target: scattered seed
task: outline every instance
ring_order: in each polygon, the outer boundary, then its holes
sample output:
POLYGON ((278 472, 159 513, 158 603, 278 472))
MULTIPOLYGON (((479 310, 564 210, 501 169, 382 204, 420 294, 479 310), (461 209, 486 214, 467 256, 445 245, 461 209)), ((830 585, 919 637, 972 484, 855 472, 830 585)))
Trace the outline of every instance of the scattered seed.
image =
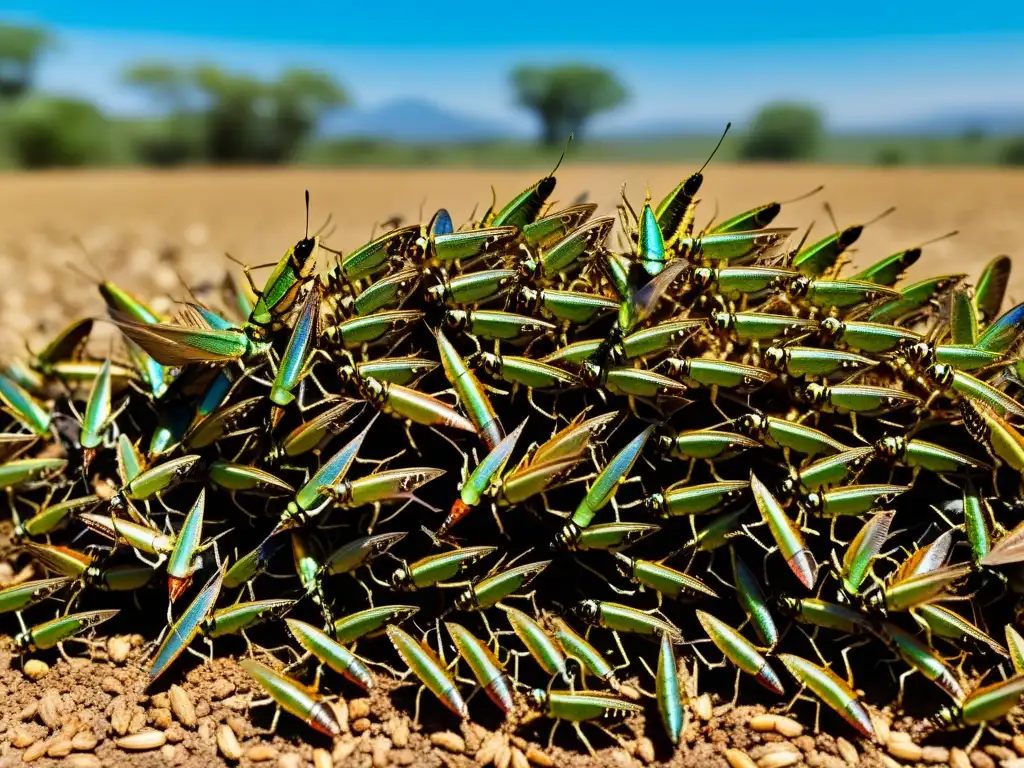
POLYGON ((333 764, 333 760, 331 754, 326 749, 318 748, 313 751, 313 768, 332 768, 333 764))
POLYGON ((529 762, 523 752, 517 747, 513 747, 511 750, 511 768, 529 768, 529 762))
POLYGON ((169 691, 170 708, 176 719, 185 727, 191 729, 195 728, 197 723, 197 716, 195 708, 189 695, 180 685, 172 685, 169 691))
POLYGON ((889 754, 898 759, 906 762, 915 763, 921 760, 923 752, 922 748, 918 745, 910 741, 908 736, 907 740, 899 739, 890 739, 887 747, 889 754))
POLYGON ((22 755, 22 760, 26 763, 35 761, 44 755, 49 747, 50 742, 46 740, 42 741, 38 741, 27 748, 22 755))
POLYGON ((543 768, 551 768, 555 765, 553 759, 537 747, 530 745, 525 752, 528 761, 543 768))
POLYGON ((802 761, 802 755, 798 752, 790 750, 785 750, 768 753, 759 758, 756 764, 759 768, 787 768, 802 761))
POLYGON ((224 720, 237 737, 241 739, 245 738, 247 731, 247 723, 245 719, 236 715, 231 715, 224 720))
POLYGON ((903 765, 889 755, 881 753, 878 756, 880 762, 884 768, 903 768, 903 765))
POLYGON ((874 731, 877 738, 880 743, 884 744, 888 743, 890 734, 890 729, 887 721, 877 716, 871 716, 871 719, 874 731))
POLYGON ((991 757, 981 750, 973 750, 969 756, 970 764, 976 768, 995 768, 995 762, 991 757))
POLYGON ((404 718, 399 718, 394 726, 391 733, 393 745, 398 748, 405 748, 409 744, 410 733, 408 721, 404 718))
POLYGON ((75 751, 92 751, 98 745, 98 739, 92 731, 86 730, 78 733, 72 738, 72 745, 75 751))
POLYGON ((291 752, 280 755, 278 762, 278 768, 302 768, 302 757, 297 753, 291 752))
POLYGON ((58 739, 51 744, 47 750, 47 756, 53 758, 61 758, 69 756, 73 750, 73 744, 71 739, 58 739))
POLYGON ((241 747, 233 730, 227 724, 222 724, 217 730, 217 734, 216 738, 218 747, 222 755, 229 760, 236 761, 240 759, 242 755, 241 747))
POLYGON ((713 708, 709 694, 703 694, 693 700, 693 707, 694 713, 701 721, 711 721, 713 714, 713 708))
POLYGON ((946 763, 949 758, 949 749, 939 746, 925 746, 922 749, 921 761, 927 763, 946 763))
POLYGON ((794 738, 798 737, 802 734, 804 729, 802 725, 794 719, 776 714, 775 719, 775 731, 780 734, 788 738, 794 738))
POLYGON ((63 703, 61 698, 57 693, 50 691, 39 700, 38 707, 38 716, 42 723, 51 729, 57 729, 61 724, 63 713, 63 703))
POLYGON ((27 728, 17 728, 11 740, 12 745, 17 748, 22 749, 30 746, 38 740, 39 735, 27 728))
POLYGON ((1024 757, 1024 735, 1018 734, 1013 736, 1012 741, 1012 745, 1017 754, 1024 757))
POLYGON ((500 745, 494 761, 495 768, 509 768, 511 760, 511 749, 509 744, 503 740, 500 745))
POLYGON ((971 768, 971 762, 965 751, 957 747, 950 748, 949 762, 950 768, 971 768))
POLYGON ((263 744, 258 744, 248 749, 245 754, 246 758, 254 762, 261 762, 273 759, 278 755, 277 749, 269 745, 263 744))
POLYGON ((344 699, 340 698, 329 703, 339 724, 341 731, 346 734, 349 730, 349 709, 347 703, 344 699))
POLYGON ((166 744, 160 748, 160 753, 162 758, 169 763, 175 759, 177 755, 177 747, 171 744, 166 744))
POLYGON ((100 760, 96 756, 88 754, 74 754, 64 759, 62 766, 69 768, 101 768, 102 764, 100 760))
POLYGON ((773 731, 775 728, 775 716, 771 714, 759 714, 751 718, 748 722, 749 727, 754 731, 761 732, 773 731))
POLYGON ((1000 768, 1024 768, 1024 758, 1018 757, 1014 757, 1013 759, 1004 761, 1000 764, 1000 768))
POLYGON ((22 721, 28 720, 34 718, 38 711, 38 702, 33 701, 17 713, 16 718, 17 720, 22 721))
POLYGON ((49 672, 50 668, 46 662, 36 659, 31 659, 25 662, 23 671, 26 677, 33 681, 37 681, 43 678, 49 672))
POLYGON ((494 734, 484 740, 480 748, 474 756, 475 761, 482 766, 490 765, 494 760, 502 744, 503 740, 500 734, 494 734))
POLYGON ((1014 751, 1007 747, 997 744, 990 744, 983 747, 983 751, 990 756, 999 761, 1007 761, 1016 758, 1014 751))
POLYGON ((645 763, 653 763, 655 759, 655 755, 653 742, 645 736, 640 738, 637 742, 636 749, 637 756, 645 763))
POLYGON ((115 744, 121 749, 133 751, 142 751, 155 749, 162 746, 166 743, 166 737, 163 731, 149 729, 116 739, 115 744))
POLYGON ((460 736, 450 731, 443 731, 434 733, 430 735, 430 742, 434 745, 454 753, 464 753, 466 748, 465 740, 460 736))
POLYGON ((759 763, 755 763, 753 759, 742 750, 734 748, 725 749, 724 755, 731 768, 758 768, 759 763))

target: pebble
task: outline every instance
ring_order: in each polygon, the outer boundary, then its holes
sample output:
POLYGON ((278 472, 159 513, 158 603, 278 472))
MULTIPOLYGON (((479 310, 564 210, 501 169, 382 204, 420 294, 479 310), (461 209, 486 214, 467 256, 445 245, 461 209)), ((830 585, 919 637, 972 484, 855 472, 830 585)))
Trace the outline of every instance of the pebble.
POLYGON ((367 717, 370 712, 370 700, 367 698, 361 698, 357 699, 354 699, 348 702, 349 714, 351 718, 356 719, 367 717))
POLYGON ((151 696, 150 702, 153 707, 170 709, 170 700, 168 692, 161 692, 151 696))
POLYGON ((642 737, 637 741, 636 752, 637 756, 645 763, 649 764, 654 762, 655 758, 655 754, 653 742, 647 737, 642 737))
POLYGON ((412 765, 416 760, 416 753, 409 749, 401 749, 397 750, 393 750, 390 755, 391 762, 400 766, 405 766, 412 765))
POLYGON ((389 754, 391 750, 391 741, 386 737, 381 736, 374 740, 372 748, 372 764, 374 768, 386 768, 389 762, 389 754))
POLYGON ((218 678, 212 685, 210 690, 211 696, 214 700, 222 700, 233 694, 235 690, 235 685, 231 682, 223 678, 218 678))
POLYGON ((433 745, 438 746, 450 752, 457 753, 461 753, 465 752, 466 746, 465 741, 461 736, 450 731, 433 732, 430 736, 430 741, 433 745))
POLYGON ((195 705, 195 713, 198 719, 209 715, 211 711, 211 706, 209 702, 205 700, 201 700, 198 704, 195 705))
POLYGON ((758 764, 748 755, 742 750, 734 748, 725 749, 724 755, 726 760, 732 768, 757 768, 758 764))
POLYGON ((109 639, 107 643, 107 651, 109 659, 116 664, 120 664, 126 661, 130 653, 132 645, 129 639, 123 636, 114 636, 109 639))
POLYGON ((971 762, 965 751, 957 747, 950 748, 949 762, 950 768, 971 768, 971 762))
POLYGON ((1012 737, 1012 745, 1017 754, 1024 757, 1024 735, 1019 734, 1012 737))
POLYGON ((333 764, 333 759, 330 752, 322 748, 318 748, 313 750, 313 768, 332 768, 333 764))
POLYGON ((38 707, 38 717, 42 723, 51 729, 56 729, 61 725, 63 714, 63 703, 59 695, 52 691, 45 695, 39 700, 38 707))
POLYGON ((534 745, 531 745, 526 749, 525 754, 529 762, 534 764, 543 768, 552 768, 554 765, 554 760, 547 754, 534 745))
POLYGON ((780 751, 772 752, 765 755, 758 759, 757 764, 758 768, 787 768, 796 764, 802 761, 802 754, 796 751, 791 749, 780 751))
POLYGON ((258 744, 248 749, 245 754, 246 758, 254 762, 261 762, 271 760, 277 757, 278 753, 277 749, 269 745, 263 744, 258 744))
POLYGON ((37 681, 46 676, 50 669, 49 665, 45 661, 34 659, 30 659, 24 663, 24 673, 30 680, 37 681))
POLYGON ((281 754, 278 760, 278 768, 302 768, 302 757, 297 753, 291 752, 287 753, 281 754))
MULTIPOLYGON (((923 750, 920 746, 911 741, 908 736, 906 739, 897 739, 891 738, 887 746, 889 754, 898 759, 906 762, 915 763, 919 762, 922 758, 923 750)), ((892 736, 896 736, 895 732, 892 736)))
POLYGON ((197 722, 197 713, 189 694, 180 686, 175 684, 171 686, 169 691, 170 709, 176 719, 184 726, 190 729, 195 729, 197 722))
POLYGON ((991 757, 981 750, 973 750, 969 756, 970 764, 976 768, 995 768, 995 762, 991 757))
POLYGON ((165 731, 165 735, 167 736, 168 742, 176 744, 182 742, 186 737, 186 732, 178 725, 173 725, 165 731))
POLYGON ((132 713, 127 704, 123 699, 116 699, 110 717, 111 726, 114 732, 121 736, 126 734, 131 723, 132 713))
POLYGON ((836 746, 839 754, 846 763, 856 766, 859 762, 859 754, 856 748, 853 744, 843 737, 836 738, 836 746))
POLYGON ((241 747, 233 730, 226 723, 218 727, 216 739, 219 750, 224 757, 229 760, 236 761, 240 759, 242 755, 241 747))
POLYGON ((74 749, 78 751, 92 751, 98 745, 98 740, 94 733, 89 730, 78 732, 72 739, 72 744, 74 749))
POLYGON ((22 755, 22 761, 26 763, 35 761, 44 755, 49 747, 50 742, 46 740, 42 741, 38 741, 27 748, 22 755))
POLYGON ((122 737, 116 740, 115 743, 121 749, 133 751, 142 751, 154 749, 163 746, 166 742, 166 737, 163 731, 155 730, 145 730, 134 734, 122 737))
POLYGON ((372 726, 372 725, 369 719, 364 717, 355 720, 351 725, 352 730, 357 733, 362 733, 369 730, 372 726))
POLYGON ((113 695, 119 695, 124 693, 124 686, 118 679, 112 676, 106 676, 101 680, 100 687, 103 692, 113 695))
POLYGON ((101 768, 102 764, 99 758, 94 755, 84 754, 73 754, 65 759, 62 764, 65 768, 101 768))
POLYGON ((177 756, 178 752, 177 747, 170 744, 166 744, 160 748, 160 753, 162 758, 169 763, 173 762, 177 756))
POLYGON ((61 758, 69 756, 73 750, 73 744, 71 739, 59 739, 53 742, 47 750, 47 756, 53 758, 61 758))

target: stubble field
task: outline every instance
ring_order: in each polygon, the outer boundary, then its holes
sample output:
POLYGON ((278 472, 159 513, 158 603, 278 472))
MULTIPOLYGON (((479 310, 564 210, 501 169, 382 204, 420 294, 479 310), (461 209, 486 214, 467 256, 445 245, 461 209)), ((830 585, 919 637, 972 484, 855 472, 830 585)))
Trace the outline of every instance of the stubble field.
MULTIPOLYGON (((540 171, 424 171, 295 169, 279 171, 90 172, 0 175, 0 355, 18 354, 26 342, 37 348, 71 316, 100 315, 104 307, 93 285, 67 265, 98 272, 142 296, 186 297, 180 278, 193 287, 220 280, 228 263, 226 253, 252 265, 275 261, 303 232, 302 190, 311 191, 311 227, 316 230, 330 214, 328 245, 346 251, 370 238, 377 223, 397 216, 410 223, 446 206, 457 224, 470 218, 476 205, 486 209, 493 185, 500 203, 537 179, 540 171)), ((225 758, 216 734, 223 725, 239 736, 241 764, 281 765, 475 765, 473 755, 487 736, 467 727, 453 740, 433 745, 429 732, 409 734, 408 712, 394 710, 385 693, 349 702, 350 729, 334 746, 323 740, 298 746, 308 731, 292 727, 274 738, 258 736, 246 715, 247 677, 229 660, 207 667, 186 665, 178 677, 197 711, 191 724, 164 695, 144 691, 142 651, 97 637, 91 661, 70 666, 54 654, 40 655, 53 668, 38 681, 30 680, 9 652, 16 621, 4 615, 0 635, 0 767, 29 760, 89 768, 114 765, 206 765, 225 758), (166 733, 167 744, 138 756, 117 749, 114 739, 150 726, 166 733), (93 748, 63 748, 77 733, 94 734, 93 748)), ((866 230, 851 257, 859 265, 956 229, 961 234, 929 246, 908 279, 947 272, 976 274, 986 260, 1000 253, 1017 254, 1024 239, 1024 172, 713 166, 707 174, 697 221, 699 226, 716 213, 726 216, 761 203, 791 198, 824 183, 823 193, 785 208, 777 224, 803 227, 815 220, 813 239, 833 228, 821 204, 828 200, 842 226, 863 221, 894 205, 897 211, 866 230)), ((748 730, 752 709, 716 710, 713 720, 697 720, 686 735, 691 749, 676 754, 672 765, 725 764, 725 747, 739 747, 758 757, 779 750, 770 743, 789 743, 807 765, 841 765, 852 756, 829 735, 784 737, 748 730)), ((688 167, 570 166, 561 170, 554 198, 566 205, 585 191, 602 212, 613 212, 623 182, 633 204, 640 204, 647 187, 657 199, 694 169, 688 167)), ((611 748, 601 758, 625 766, 647 760, 649 742, 632 739, 632 753, 611 748)), ((1024 298, 1024 269, 1012 277, 1006 307, 1024 298)), ((32 574, 17 573, 9 561, 0 562, 0 585, 32 574)), ((879 752, 862 746, 860 765, 880 764, 879 752)), ((569 766, 568 753, 555 751, 555 760, 569 766)), ((659 746, 657 760, 671 756, 659 746)))

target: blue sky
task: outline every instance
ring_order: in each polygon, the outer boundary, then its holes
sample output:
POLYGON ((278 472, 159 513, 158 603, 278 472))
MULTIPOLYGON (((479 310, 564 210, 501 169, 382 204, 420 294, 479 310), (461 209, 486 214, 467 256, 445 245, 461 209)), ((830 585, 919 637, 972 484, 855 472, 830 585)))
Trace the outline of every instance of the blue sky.
POLYGON ((631 90, 630 104, 602 121, 607 128, 659 123, 744 120, 760 103, 778 98, 797 98, 822 105, 834 127, 847 128, 896 123, 941 112, 1009 110, 1024 111, 1024 15, 1016 4, 863 0, 859 3, 752 2, 643 4, 596 1, 534 4, 403 2, 361 3, 296 0, 289 2, 160 2, 7 0, 0 18, 45 24, 57 31, 61 45, 44 60, 39 83, 49 90, 84 94, 121 113, 143 110, 145 105, 119 85, 119 74, 128 63, 142 59, 211 60, 227 67, 269 76, 288 65, 313 66, 334 74, 364 108, 410 96, 526 129, 531 119, 515 108, 506 73, 519 62, 588 61, 613 68, 631 90), (542 17, 525 9, 541 7, 542 17))

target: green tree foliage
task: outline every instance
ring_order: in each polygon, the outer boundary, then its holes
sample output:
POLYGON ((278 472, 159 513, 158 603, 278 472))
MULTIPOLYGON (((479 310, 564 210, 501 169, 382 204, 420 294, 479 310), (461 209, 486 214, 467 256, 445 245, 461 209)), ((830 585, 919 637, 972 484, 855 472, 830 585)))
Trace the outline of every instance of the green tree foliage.
POLYGON ((39 28, 0 24, 0 99, 9 100, 24 96, 31 90, 39 57, 53 41, 45 30, 39 28))
POLYGON ((792 161, 810 159, 815 155, 823 132, 823 121, 820 113, 814 107, 796 103, 780 102, 766 105, 758 111, 748 129, 740 151, 740 157, 745 160, 762 161, 792 161))
POLYGON ((1020 136, 1008 140, 1003 147, 1000 157, 1002 163, 1006 165, 1020 166, 1024 166, 1024 136, 1020 136))
POLYGON ((568 64, 549 68, 519 67, 511 74, 519 105, 535 112, 542 126, 542 141, 547 145, 559 145, 567 139, 570 133, 579 139, 588 120, 597 114, 615 109, 627 99, 628 94, 625 88, 610 70, 580 64, 568 64))
POLYGON ((227 72, 215 66, 205 65, 184 69, 157 63, 145 63, 126 72, 125 82, 145 94, 165 116, 162 125, 149 125, 141 133, 140 148, 145 158, 166 164, 200 160, 216 164, 279 163, 293 158, 327 111, 347 105, 348 97, 342 88, 327 75, 305 70, 289 70, 271 82, 242 74, 227 72))
POLYGON ((38 97, 30 100, 11 111, 6 136, 9 154, 17 166, 28 168, 78 166, 109 161, 113 157, 112 148, 111 125, 105 116, 92 104, 78 100, 53 97, 38 97))

